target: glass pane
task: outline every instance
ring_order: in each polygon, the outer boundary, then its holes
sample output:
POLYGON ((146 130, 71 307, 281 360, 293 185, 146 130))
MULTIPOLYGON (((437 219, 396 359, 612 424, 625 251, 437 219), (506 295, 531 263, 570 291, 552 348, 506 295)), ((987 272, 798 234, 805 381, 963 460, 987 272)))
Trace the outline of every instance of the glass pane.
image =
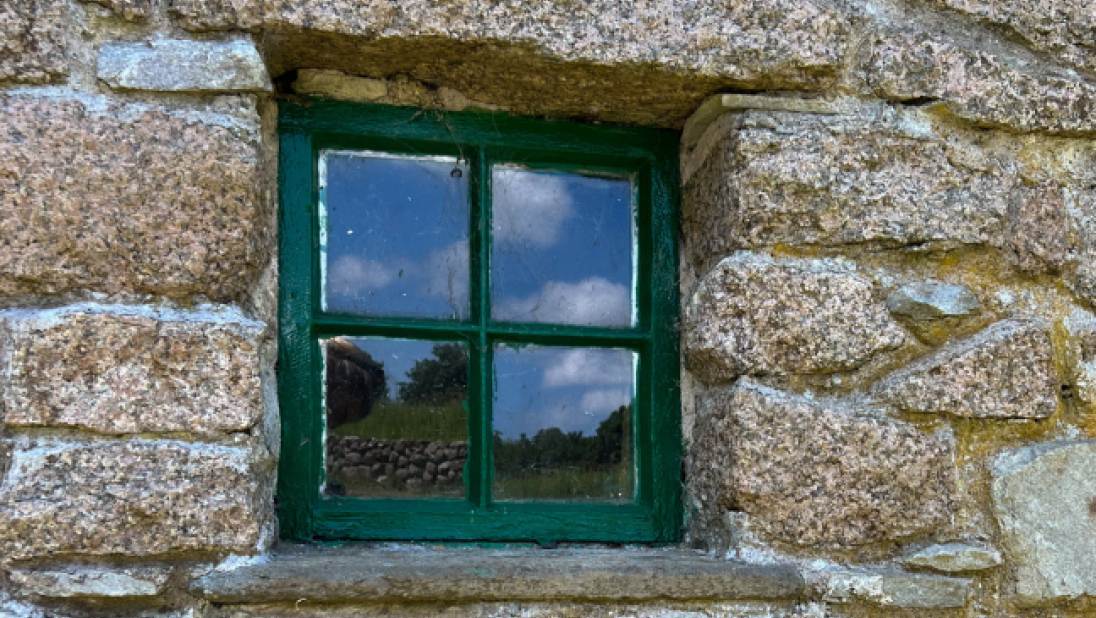
POLYGON ((465 343, 341 337, 322 341, 326 419, 326 495, 381 497, 464 497, 463 469, 467 454, 467 401, 468 353, 465 343))
POLYGON ((545 171, 531 171, 512 165, 497 165, 492 168, 492 214, 493 228, 492 261, 492 318, 498 320, 596 326, 625 327, 634 325, 634 246, 633 185, 629 178, 600 177, 545 171))
POLYGON ((441 318, 469 316, 468 199, 468 167, 454 157, 412 157, 369 152, 328 151, 322 154, 320 170, 322 192, 320 209, 323 310, 357 314, 441 318))
POLYGON ((494 498, 499 501, 524 500, 628 502, 634 498, 634 466, 632 438, 636 354, 628 350, 526 346, 518 349, 498 346, 495 353, 494 455, 495 469, 494 498))

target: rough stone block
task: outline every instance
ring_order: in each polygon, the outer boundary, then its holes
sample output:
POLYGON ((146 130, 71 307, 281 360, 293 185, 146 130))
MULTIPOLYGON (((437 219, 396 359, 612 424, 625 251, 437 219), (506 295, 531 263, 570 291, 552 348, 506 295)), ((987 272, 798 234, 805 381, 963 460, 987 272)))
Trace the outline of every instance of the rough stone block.
POLYGON ((338 71, 306 69, 301 69, 293 86, 294 93, 305 95, 320 95, 342 100, 361 102, 372 102, 385 97, 388 93, 388 87, 386 81, 347 75, 338 71))
POLYGON ((272 86, 263 61, 254 44, 247 40, 221 41, 160 40, 140 43, 119 43, 104 46, 99 53, 98 78, 114 89, 177 92, 236 92, 269 91, 272 86))
POLYGON ((1000 565, 1002 560, 1000 554, 997 550, 983 546, 960 543, 948 543, 940 545, 934 545, 916 552, 906 558, 905 562, 908 566, 950 573, 976 571, 985 570, 1000 565))
POLYGON ((150 16, 152 8, 152 0, 90 0, 106 7, 120 17, 128 21, 145 21, 150 16))
POLYGON ((1067 62, 1096 71, 1096 52, 1091 33, 1096 32, 1096 12, 1089 0, 931 0, 934 4, 972 16, 989 25, 1006 28, 1010 33, 1020 35, 1034 49, 1050 53, 1056 60, 1067 62))
POLYGON ((69 41, 69 5, 67 0, 16 0, 0 3, 0 80, 31 83, 44 83, 54 81, 67 74, 69 65, 68 57, 69 41))
POLYGON ((142 308, 78 306, 59 310, 0 313, 0 417, 12 426, 70 426, 111 434, 155 432, 192 432, 201 434, 246 430, 255 424, 262 410, 257 348, 264 327, 232 311, 176 312, 142 308))
POLYGON ((124 598, 156 596, 164 592, 171 570, 163 567, 139 567, 119 569, 96 567, 70 567, 65 569, 31 570, 15 569, 10 572, 11 581, 25 594, 49 598, 124 598))
POLYGON ((1043 444, 1006 451, 997 458, 993 471, 992 494, 995 514, 1001 529, 1003 546, 1010 564, 1015 565, 1017 599, 1024 604, 1038 604, 1083 596, 1096 596, 1096 521, 1096 441, 1043 444))
POLYGON ((813 577, 824 601, 837 604, 861 601, 865 601, 885 607, 916 609, 939 609, 964 607, 971 587, 971 580, 950 577, 889 571, 858 571, 842 569, 834 569, 815 573, 813 577))
POLYGON ((782 374, 823 373, 856 368, 869 360, 876 353, 901 346, 906 336, 881 303, 874 301, 871 282, 846 267, 827 260, 775 259, 763 254, 739 252, 725 259, 702 279, 686 310, 685 348, 690 369, 710 383, 726 382, 741 374, 782 374))
POLYGON ((1054 183, 1046 182, 1032 185, 1020 185, 1015 188, 1010 200, 1008 222, 1005 238, 1006 255, 1015 266, 1023 271, 1034 274, 1044 274, 1057 272, 1067 263, 1071 243, 1070 224, 1066 209, 1062 187, 1054 183))
POLYGON ((904 410, 928 413, 941 413, 970 418, 1048 418, 1057 410, 1059 381, 1054 361, 1054 349, 1045 325, 1037 321, 1007 320, 990 326, 974 336, 952 343, 889 376, 874 387, 874 392, 904 410))
POLYGON ((864 111, 851 116, 824 116, 753 111, 739 114, 736 120, 712 128, 723 131, 702 165, 686 184, 683 199, 684 234, 690 259, 698 265, 734 250, 786 244, 834 246, 862 243, 890 246, 931 243, 947 246, 984 243, 999 244, 1004 229, 1010 192, 1017 179, 1009 170, 987 156, 978 162, 965 162, 952 152, 953 147, 934 133, 923 120, 886 110, 875 113, 864 111))
POLYGON ((953 444, 949 435, 930 435, 908 424, 877 416, 877 411, 780 392, 743 378, 734 387, 712 390, 701 400, 692 450, 690 484, 706 510, 717 514, 731 505, 750 514, 752 526, 765 535, 793 546, 852 547, 900 538, 931 529, 949 520, 954 500, 953 444))
POLYGON ((980 312, 981 305, 977 297, 966 286, 949 284, 933 281, 923 281, 905 285, 892 292, 887 298, 887 308, 891 313, 908 317, 914 320, 925 321, 941 318, 971 316, 980 312))
POLYGON ((868 88, 873 94, 889 100, 938 100, 955 116, 982 126, 1003 127, 1024 131, 1041 131, 1059 134, 1090 134, 1096 131, 1096 82, 1086 81, 1076 75, 1041 67, 1028 67, 985 50, 983 46, 950 40, 930 32, 892 32, 880 34, 870 43, 871 55, 862 69, 868 88))
POLYGON ((238 299, 253 283, 263 262, 263 220, 259 203, 260 159, 257 121, 169 112, 136 104, 112 105, 96 100, 0 96, 0 233, 0 297, 61 293, 79 288, 109 293, 128 292, 150 293, 178 298, 201 294, 217 302, 238 299))
POLYGON ((175 552, 206 553, 255 553, 263 527, 267 524, 271 506, 265 498, 264 463, 259 449, 254 448, 143 440, 130 442, 99 442, 87 444, 16 442, 11 466, 0 490, 0 555, 12 560, 71 554, 145 556, 175 552))

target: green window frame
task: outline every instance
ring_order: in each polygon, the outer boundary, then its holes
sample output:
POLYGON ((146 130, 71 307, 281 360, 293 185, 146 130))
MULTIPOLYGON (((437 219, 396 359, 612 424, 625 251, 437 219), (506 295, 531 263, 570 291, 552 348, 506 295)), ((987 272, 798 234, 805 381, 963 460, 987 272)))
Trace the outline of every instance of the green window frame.
POLYGON ((671 543, 678 541, 682 522, 677 268, 678 132, 669 130, 591 125, 522 118, 496 112, 446 112, 318 100, 279 103, 280 272, 278 382, 282 427, 278 504, 282 539, 300 542, 362 540, 533 542, 548 546, 558 542, 671 543), (467 320, 432 320, 326 314, 320 310, 319 157, 327 149, 411 152, 464 157, 469 168, 471 315, 467 320), (324 479, 320 338, 334 336, 377 336, 440 341, 460 339, 469 342, 469 453, 465 472, 466 500, 387 499, 320 495, 324 479), (631 329, 500 322, 489 320, 490 163, 519 151, 526 164, 560 170, 594 168, 633 174, 636 182, 637 325, 631 329), (492 501, 491 418, 492 393, 491 356, 495 343, 627 348, 638 352, 633 428, 636 486, 633 504, 492 501))

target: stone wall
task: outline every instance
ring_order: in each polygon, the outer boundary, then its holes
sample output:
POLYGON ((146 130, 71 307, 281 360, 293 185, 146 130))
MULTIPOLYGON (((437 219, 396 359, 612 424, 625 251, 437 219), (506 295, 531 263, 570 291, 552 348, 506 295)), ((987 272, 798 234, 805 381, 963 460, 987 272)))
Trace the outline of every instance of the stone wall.
MULTIPOLYGON (((1096 13, 1082 0, 738 0, 726 1, 490 0, 0 0, 0 617, 369 615, 536 616, 1083 616, 1096 610, 1096 48, 1096 13), (509 571, 467 567, 481 596, 461 593, 416 565, 406 580, 392 564, 420 547, 383 547, 369 565, 391 592, 372 594, 353 573, 341 573, 345 593, 313 589, 315 573, 280 569, 274 501, 279 434, 276 382, 276 98, 307 95, 447 110, 486 108, 554 118, 682 129, 682 359, 686 526, 683 545, 754 578, 715 594, 694 578, 723 572, 707 561, 682 576, 668 553, 650 575, 638 574, 626 548, 612 552, 616 579, 587 574, 598 595, 563 585, 551 549, 509 571), (208 591, 203 582, 240 576, 256 564, 267 569, 244 600, 208 591)), ((451 479, 465 456, 460 444, 331 444, 346 475, 406 474, 451 479)), ((477 566, 488 548, 471 548, 477 566)))

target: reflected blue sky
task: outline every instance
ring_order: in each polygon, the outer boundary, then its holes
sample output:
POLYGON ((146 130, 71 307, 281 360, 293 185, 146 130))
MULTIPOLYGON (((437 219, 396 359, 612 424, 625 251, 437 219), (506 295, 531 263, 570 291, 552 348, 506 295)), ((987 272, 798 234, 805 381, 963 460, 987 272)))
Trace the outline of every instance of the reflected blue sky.
MULTIPOLYGON (((469 316, 468 225, 468 169, 462 165, 458 175, 456 158, 401 158, 379 153, 330 151, 324 155, 322 215, 326 217, 325 310, 369 315, 448 318, 469 316)), ((633 321, 633 185, 629 179, 581 176, 577 174, 525 170, 509 165, 493 169, 492 313, 495 319, 605 326, 629 326, 633 321)))
POLYGON ((575 324, 601 326, 628 326, 632 324, 633 232, 632 183, 627 179, 592 177, 551 172, 523 170, 513 166, 496 166, 492 172, 493 194, 493 244, 492 248, 493 318, 502 320, 575 324))
POLYGON ((625 350, 528 346, 520 348, 499 346, 495 352, 495 375, 494 430, 502 433, 504 439, 515 439, 523 433, 531 437, 541 429, 557 427, 565 432, 580 431, 585 435, 594 435, 598 426, 616 409, 633 401, 635 389, 634 366, 635 353, 625 350))
POLYGON ((330 152, 326 154, 326 185, 322 207, 327 219, 325 300, 327 310, 362 314, 441 318, 466 317, 468 313, 468 176, 466 167, 458 176, 451 173, 457 165, 456 158, 402 159, 377 154, 330 152))

